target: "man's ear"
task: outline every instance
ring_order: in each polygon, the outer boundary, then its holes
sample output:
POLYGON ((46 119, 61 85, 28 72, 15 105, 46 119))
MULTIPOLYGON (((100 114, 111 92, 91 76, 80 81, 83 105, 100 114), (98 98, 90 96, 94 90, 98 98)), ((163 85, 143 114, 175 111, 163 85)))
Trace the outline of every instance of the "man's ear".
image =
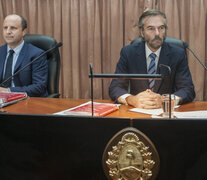
POLYGON ((144 37, 143 29, 140 29, 140 35, 143 39, 144 37))
POLYGON ((24 37, 27 33, 27 29, 24 29, 23 31, 23 35, 24 37))

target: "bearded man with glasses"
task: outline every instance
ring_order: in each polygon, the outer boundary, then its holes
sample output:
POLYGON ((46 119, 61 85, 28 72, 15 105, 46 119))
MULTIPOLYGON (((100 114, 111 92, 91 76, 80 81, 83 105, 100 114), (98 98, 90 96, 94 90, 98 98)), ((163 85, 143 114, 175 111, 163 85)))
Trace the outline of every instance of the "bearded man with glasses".
POLYGON ((163 81, 151 79, 147 80, 135 80, 117 79, 113 79, 109 88, 109 94, 112 100, 122 103, 134 106, 135 107, 148 109, 159 108, 161 107, 161 95, 169 92, 169 87, 172 87, 171 91, 176 97, 176 104, 181 104, 191 102, 195 97, 194 86, 189 68, 185 49, 169 44, 164 41, 167 33, 167 19, 165 14, 157 10, 150 10, 144 12, 140 17, 138 22, 140 35, 142 38, 142 42, 141 42, 123 47, 120 54, 120 58, 117 64, 115 73, 120 74, 156 74, 158 73, 167 75, 167 68, 158 68, 160 64, 170 67, 171 71, 171 80, 165 80, 163 81))

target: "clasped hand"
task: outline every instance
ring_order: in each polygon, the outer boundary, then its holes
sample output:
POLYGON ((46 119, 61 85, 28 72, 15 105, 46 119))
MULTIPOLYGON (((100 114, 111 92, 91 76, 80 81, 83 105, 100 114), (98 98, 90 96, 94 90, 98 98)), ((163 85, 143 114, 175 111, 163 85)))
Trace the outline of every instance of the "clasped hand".
POLYGON ((161 95, 153 92, 151 90, 147 89, 147 90, 140 93, 136 95, 127 97, 126 100, 128 104, 138 108, 151 109, 160 108, 161 106, 162 101, 161 99, 161 95))
POLYGON ((6 88, 0 87, 0 92, 10 92, 8 88, 6 88))

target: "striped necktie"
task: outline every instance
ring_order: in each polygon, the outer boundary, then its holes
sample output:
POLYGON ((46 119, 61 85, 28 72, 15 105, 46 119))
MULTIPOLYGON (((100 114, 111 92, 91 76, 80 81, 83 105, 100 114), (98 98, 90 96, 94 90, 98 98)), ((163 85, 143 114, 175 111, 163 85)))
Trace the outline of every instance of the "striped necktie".
MULTIPOLYGON (((149 55, 149 56, 151 60, 148 70, 148 74, 155 74, 156 70, 155 64, 156 54, 152 53, 149 55)), ((149 87, 152 91, 155 83, 155 80, 153 79, 149 79, 149 87)))

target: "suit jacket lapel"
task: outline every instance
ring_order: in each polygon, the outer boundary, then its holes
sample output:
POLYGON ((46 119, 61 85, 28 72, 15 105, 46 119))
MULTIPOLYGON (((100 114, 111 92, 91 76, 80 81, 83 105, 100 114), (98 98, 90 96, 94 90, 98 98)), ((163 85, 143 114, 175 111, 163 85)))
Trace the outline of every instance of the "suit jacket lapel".
POLYGON ((137 52, 136 50, 137 57, 136 66, 139 71, 140 74, 147 74, 147 66, 146 59, 145 48, 145 44, 146 43, 142 42, 138 44, 137 47, 137 52))
POLYGON ((161 64, 169 65, 170 64, 169 61, 170 61, 169 56, 168 56, 170 52, 169 47, 166 43, 165 44, 164 42, 161 50, 159 59, 158 66, 161 64))
MULTIPOLYGON (((143 42, 138 43, 136 52, 137 57, 135 58, 137 59, 136 63, 136 67, 138 74, 147 74, 147 66, 146 59, 145 46, 145 42, 141 41, 143 42)), ((140 84, 144 89, 148 89, 149 87, 148 80, 140 80, 139 84, 140 83, 142 84, 140 84)))
POLYGON ((6 58, 7 54, 7 45, 5 45, 1 48, 0 55, 1 53, 0 58, 0 83, 3 79, 3 72, 6 58))
POLYGON ((26 54, 27 48, 26 42, 25 42, 21 50, 17 60, 16 65, 15 63, 14 73, 19 69, 22 62, 23 62, 23 58, 24 59, 26 54))
MULTIPOLYGON (((170 66, 168 65, 170 65, 169 52, 170 54, 169 47, 167 44, 167 43, 164 42, 162 46, 162 49, 161 50, 159 59, 157 67, 157 74, 158 74, 162 73, 160 71, 159 65, 162 64, 170 66)), ((154 91, 157 92, 158 92, 159 88, 161 84, 161 80, 156 80, 155 83, 154 91)), ((163 66, 162 68, 164 68, 163 66)), ((167 72, 167 69, 166 70, 167 72)))

